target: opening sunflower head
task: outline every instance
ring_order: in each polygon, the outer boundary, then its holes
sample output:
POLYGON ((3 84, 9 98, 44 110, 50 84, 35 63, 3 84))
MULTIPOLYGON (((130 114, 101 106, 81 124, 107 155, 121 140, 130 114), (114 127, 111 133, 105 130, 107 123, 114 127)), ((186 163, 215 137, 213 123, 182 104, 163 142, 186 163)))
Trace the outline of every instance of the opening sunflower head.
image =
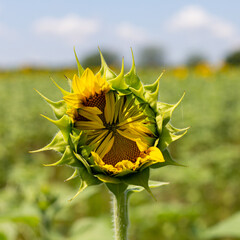
POLYGON ((74 76, 70 82, 71 88, 69 93, 57 85, 63 94, 63 100, 56 102, 52 101, 40 94, 49 104, 52 108, 58 120, 46 118, 55 124, 60 130, 49 145, 37 151, 51 150, 50 149, 58 151, 62 153, 62 157, 58 162, 49 165, 68 165, 75 168, 75 172, 69 179, 79 176, 82 182, 79 192, 83 190, 86 186, 98 184, 102 182, 140 185, 147 189, 149 176, 149 167, 162 167, 168 165, 179 165, 171 157, 167 149, 169 144, 183 136, 187 131, 187 129, 179 129, 172 126, 170 120, 173 112, 180 102, 173 104, 158 102, 159 81, 162 75, 152 84, 144 86, 137 75, 135 67, 134 58, 131 70, 126 74, 124 74, 124 63, 118 76, 109 68, 100 52, 102 64, 100 71, 96 75, 89 69, 84 70, 76 57, 79 74, 74 76))
POLYGON ((73 81, 73 92, 63 98, 69 106, 67 113, 71 118, 73 123, 73 127, 82 131, 86 137, 85 144, 91 148, 91 154, 95 165, 104 172, 111 174, 118 174, 124 172, 134 171, 147 164, 150 165, 159 162, 165 162, 161 152, 157 147, 153 147, 156 137, 156 123, 154 118, 148 116, 144 109, 147 104, 140 103, 134 94, 123 95, 114 89, 110 90, 110 87, 104 76, 103 79, 98 73, 95 77, 90 69, 86 69, 80 78, 74 76, 73 81))

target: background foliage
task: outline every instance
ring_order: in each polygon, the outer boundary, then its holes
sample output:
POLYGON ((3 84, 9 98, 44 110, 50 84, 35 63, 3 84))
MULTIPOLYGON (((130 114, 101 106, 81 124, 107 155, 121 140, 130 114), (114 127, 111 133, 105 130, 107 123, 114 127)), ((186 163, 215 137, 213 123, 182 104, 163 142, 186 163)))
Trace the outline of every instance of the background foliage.
MULTIPOLYGON (((160 100, 172 103, 176 103, 186 90, 186 96, 174 114, 173 121, 177 127, 191 126, 189 132, 185 137, 173 144, 170 149, 173 157, 189 167, 176 167, 170 166, 151 171, 152 179, 163 181, 169 181, 170 185, 154 190, 156 202, 145 192, 133 194, 130 203, 130 240, 153 240, 166 239, 192 240, 209 238, 226 239, 240 239, 239 225, 240 221, 239 215, 240 197, 239 179, 240 133, 240 103, 239 95, 240 83, 239 78, 240 70, 226 66, 216 70, 206 64, 199 64, 193 68, 177 67, 168 69, 162 79, 160 86, 160 100)), ((59 239, 110 240, 113 236, 110 211, 111 207, 109 194, 103 186, 89 188, 72 201, 68 201, 77 192, 78 184, 77 180, 64 183, 64 179, 68 177, 73 170, 65 167, 52 168, 43 166, 44 163, 52 163, 60 157, 51 152, 31 154, 27 151, 40 148, 50 141, 56 131, 55 127, 38 115, 41 113, 48 116, 53 116, 51 111, 34 89, 37 89, 52 100, 59 100, 61 96, 49 79, 49 75, 62 86, 68 87, 64 75, 71 78, 76 70, 67 69, 58 71, 48 70, 35 70, 28 68, 17 71, 1 72, 0 77, 0 137, 0 240, 59 239)), ((146 83, 152 83, 162 70, 145 68, 138 71, 140 78, 146 83)))

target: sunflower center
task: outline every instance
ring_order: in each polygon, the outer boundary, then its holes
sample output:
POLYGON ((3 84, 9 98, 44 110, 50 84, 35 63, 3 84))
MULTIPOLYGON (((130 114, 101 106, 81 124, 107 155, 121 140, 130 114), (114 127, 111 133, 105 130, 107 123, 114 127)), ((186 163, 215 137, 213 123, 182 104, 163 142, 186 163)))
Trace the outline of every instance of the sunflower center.
POLYGON ((133 141, 126 138, 117 133, 115 135, 115 140, 113 145, 111 149, 102 159, 105 164, 108 164, 114 166, 119 162, 123 161, 124 160, 128 160, 134 163, 138 157, 139 157, 141 152, 140 151, 137 146, 137 144, 133 141))
POLYGON ((116 123, 108 124, 110 123, 105 123, 105 128, 114 134, 117 132, 117 128, 118 128, 116 123))
POLYGON ((91 107, 95 107, 99 108, 103 113, 106 102, 105 97, 105 93, 103 92, 99 94, 97 93, 96 93, 92 96, 91 97, 86 99, 87 100, 83 101, 83 105, 86 106, 91 107))

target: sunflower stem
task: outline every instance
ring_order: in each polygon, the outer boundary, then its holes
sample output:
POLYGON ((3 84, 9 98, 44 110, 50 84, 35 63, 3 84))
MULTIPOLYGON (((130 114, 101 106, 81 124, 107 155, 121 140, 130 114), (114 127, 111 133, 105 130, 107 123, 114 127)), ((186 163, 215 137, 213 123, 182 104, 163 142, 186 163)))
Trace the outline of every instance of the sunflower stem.
POLYGON ((128 238, 127 233, 129 220, 128 217, 128 200, 127 191, 124 191, 116 195, 114 193, 113 196, 113 216, 114 226, 115 236, 115 240, 127 240, 128 238))

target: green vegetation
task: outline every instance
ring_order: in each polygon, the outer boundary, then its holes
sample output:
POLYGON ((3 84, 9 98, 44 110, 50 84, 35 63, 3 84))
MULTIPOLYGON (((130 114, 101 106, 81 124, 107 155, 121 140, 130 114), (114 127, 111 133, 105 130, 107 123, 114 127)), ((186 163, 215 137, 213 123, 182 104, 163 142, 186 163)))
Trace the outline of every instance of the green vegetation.
MULTIPOLYGON (((240 239, 238 227, 240 223, 239 215, 240 197, 239 179, 240 133, 240 106, 239 95, 240 83, 239 78, 240 70, 228 68, 217 71, 207 69, 207 75, 205 65, 199 69, 168 69, 160 82, 160 100, 168 102, 176 103, 186 90, 186 96, 174 114, 173 119, 178 128, 192 126, 187 135, 171 147, 171 153, 176 160, 188 166, 182 168, 171 166, 151 171, 152 179, 169 182, 169 185, 153 191, 157 199, 156 203, 146 192, 137 193, 132 196, 130 203, 130 213, 131 225, 129 231, 131 240, 170 240, 175 239, 180 240, 215 239, 240 239)), ((47 240, 62 239, 75 240, 79 239, 90 240, 96 239, 103 240, 111 240, 113 236, 111 223, 109 194, 103 186, 89 188, 72 201, 67 201, 75 195, 79 183, 76 178, 68 182, 63 182, 73 171, 65 167, 52 168, 43 166, 44 163, 51 163, 60 158, 53 152, 32 154, 28 151, 40 148, 50 141, 52 136, 56 131, 55 127, 39 115, 39 113, 53 117, 51 110, 46 111, 46 105, 40 96, 35 92, 34 88, 53 100, 58 100, 62 95, 55 90, 54 84, 49 80, 50 76, 63 87, 68 88, 64 75, 71 78, 76 71, 71 70, 55 71, 33 71, 29 68, 21 71, 0 73, 0 110, 1 114, 0 123, 0 164, 0 240, 47 240)), ((157 77, 159 69, 154 70, 142 69, 137 73, 147 83, 153 82, 157 77)))

